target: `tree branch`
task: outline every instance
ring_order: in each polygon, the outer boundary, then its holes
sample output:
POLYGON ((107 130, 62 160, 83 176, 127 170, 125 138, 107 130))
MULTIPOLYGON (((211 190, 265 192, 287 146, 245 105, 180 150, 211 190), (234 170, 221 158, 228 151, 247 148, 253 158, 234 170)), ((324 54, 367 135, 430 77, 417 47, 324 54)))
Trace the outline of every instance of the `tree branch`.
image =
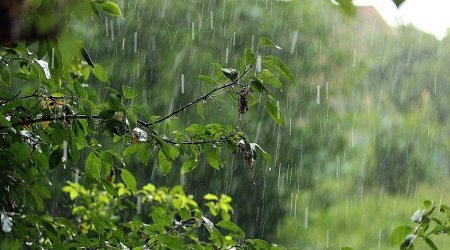
POLYGON ((170 144, 174 144, 193 145, 208 144, 213 143, 211 144, 222 142, 232 137, 238 133, 238 131, 234 130, 233 132, 227 135, 219 137, 218 139, 205 140, 191 141, 178 141, 168 138, 163 138, 161 139, 170 144))
POLYGON ((156 124, 160 123, 185 110, 191 106, 203 100, 205 100, 214 93, 218 91, 237 84, 246 74, 253 66, 253 64, 252 64, 247 68, 246 68, 242 74, 232 82, 225 84, 219 87, 215 87, 214 89, 207 93, 190 102, 170 113, 163 117, 158 119, 154 122, 152 122, 141 124, 142 126, 149 127, 156 124))
MULTIPOLYGON (((237 84, 239 80, 243 78, 253 66, 252 63, 240 76, 233 81, 225 84, 219 87, 215 87, 214 89, 190 102, 161 118, 160 118, 153 122, 147 122, 142 120, 138 120, 137 123, 142 126, 147 128, 156 124, 160 123, 185 110, 191 106, 195 104, 212 96, 216 92, 226 88, 231 87, 237 84)), ((50 117, 45 117, 20 121, 12 124, 11 127, 15 127, 20 126, 29 125, 41 122, 57 121, 61 120, 90 119, 101 119, 98 115, 76 114, 71 115, 60 116, 50 117)), ((204 144, 218 142, 222 139, 192 142, 177 142, 170 139, 166 139, 168 143, 177 144, 204 144)), ((36 96, 36 91, 32 95, 21 97, 21 99, 36 96)), ((0 126, 0 130, 8 127, 6 126, 0 126)), ((16 98, 17 96, 13 97, 16 98)))

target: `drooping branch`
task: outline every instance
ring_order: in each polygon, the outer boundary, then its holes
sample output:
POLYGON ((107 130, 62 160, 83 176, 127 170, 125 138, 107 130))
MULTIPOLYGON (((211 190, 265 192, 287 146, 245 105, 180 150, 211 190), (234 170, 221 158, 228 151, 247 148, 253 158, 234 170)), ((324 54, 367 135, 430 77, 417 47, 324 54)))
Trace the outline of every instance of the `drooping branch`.
POLYGON ((183 111, 184 111, 191 106, 201 101, 205 100, 213 94, 218 91, 236 85, 239 81, 239 80, 243 78, 246 74, 253 66, 253 64, 252 64, 247 68, 246 68, 242 74, 233 81, 225 84, 219 87, 215 87, 214 89, 203 95, 192 101, 177 109, 163 117, 158 119, 154 122, 144 123, 146 124, 140 124, 146 127, 148 127, 162 122, 170 118, 183 111))

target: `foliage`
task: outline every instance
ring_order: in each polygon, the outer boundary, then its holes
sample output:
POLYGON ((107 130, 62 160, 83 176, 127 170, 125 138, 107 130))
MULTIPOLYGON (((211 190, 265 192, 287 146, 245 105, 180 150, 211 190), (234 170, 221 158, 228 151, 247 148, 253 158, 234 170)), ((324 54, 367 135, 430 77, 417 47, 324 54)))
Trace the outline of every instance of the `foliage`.
MULTIPOLYGON (((219 198, 209 194, 207 206, 213 215, 218 215, 227 220, 216 223, 217 227, 229 232, 226 236, 198 211, 198 206, 180 187, 156 189, 150 184, 137 191, 138 183, 133 173, 127 168, 126 159, 135 156, 144 167, 151 158, 156 159, 159 167, 164 174, 168 174, 174 165, 181 165, 182 171, 186 173, 205 163, 216 169, 224 167, 223 152, 241 155, 249 170, 254 167, 259 148, 267 162, 272 158, 259 145, 252 142, 239 127, 217 123, 202 125, 194 123, 182 130, 172 130, 161 125, 184 111, 196 106, 200 117, 204 116, 202 106, 205 101, 214 99, 216 95, 226 95, 229 102, 239 106, 238 116, 245 117, 248 109, 260 102, 275 122, 282 123, 280 108, 271 89, 280 87, 279 75, 292 83, 293 75, 289 68, 277 57, 248 49, 232 69, 215 64, 215 74, 199 77, 207 82, 205 93, 163 116, 150 114, 141 106, 131 104, 139 91, 125 84, 119 89, 109 88, 108 83, 113 80, 101 65, 94 63, 83 43, 77 38, 76 23, 100 15, 101 9, 111 16, 123 16, 118 4, 110 1, 92 0, 67 6, 65 11, 57 16, 65 26, 59 35, 46 39, 19 41, 3 44, 0 51, 1 87, 3 88, 0 113, 1 146, 0 161, 2 165, 0 183, 6 194, 0 201, 2 209, 2 247, 10 249, 20 248, 25 244, 34 248, 57 248, 92 247, 103 248, 148 245, 159 244, 171 249, 190 248, 188 238, 199 248, 205 244, 189 232, 206 224, 212 244, 217 247, 248 246, 265 249, 271 248, 270 244, 260 240, 247 240, 243 231, 230 221, 230 197, 223 195, 219 198), (51 193, 52 175, 59 175, 67 180, 72 173, 75 180, 62 189, 70 195, 73 213, 67 218, 58 217, 49 210, 57 205, 50 200, 59 194, 51 193), (129 200, 141 196, 141 203, 150 206, 150 216, 132 222, 123 219, 129 212, 129 200), (187 234, 170 234, 187 229, 187 234), (149 237, 142 243, 142 233, 149 237), (109 146, 121 145, 121 150, 109 146), (143 224, 151 218, 152 224, 143 224)), ((39 10, 56 8, 56 0, 37 3, 27 11, 27 17, 40 16, 39 10)), ((261 38, 261 46, 274 47, 268 38, 261 38)))
POLYGON ((391 234, 391 241, 392 245, 400 245, 400 250, 409 249, 414 249, 414 243, 416 239, 421 239, 428 245, 430 249, 438 249, 438 248, 431 237, 438 235, 448 235, 450 231, 450 207, 443 204, 437 205, 433 202, 427 200, 423 202, 423 206, 419 209, 411 216, 411 220, 416 224, 415 228, 405 225, 397 227, 391 234))
POLYGON ((121 183, 111 183, 104 181, 93 186, 89 189, 78 183, 69 182, 62 190, 70 196, 70 214, 66 218, 27 214, 20 215, 16 213, 2 212, 2 230, 12 236, 6 237, 2 244, 2 249, 20 249, 20 242, 25 242, 28 247, 35 248, 39 246, 44 248, 73 249, 81 247, 85 248, 108 249, 219 249, 225 248, 266 249, 281 249, 262 240, 248 239, 240 228, 228 219, 232 210, 230 203, 232 198, 220 199, 211 194, 204 195, 209 205, 209 213, 202 213, 198 205, 191 196, 186 194, 182 186, 176 186, 172 188, 161 187, 157 188, 153 184, 148 184, 139 189, 132 189, 121 183), (203 238, 198 237, 199 231, 204 231, 208 234, 203 238))

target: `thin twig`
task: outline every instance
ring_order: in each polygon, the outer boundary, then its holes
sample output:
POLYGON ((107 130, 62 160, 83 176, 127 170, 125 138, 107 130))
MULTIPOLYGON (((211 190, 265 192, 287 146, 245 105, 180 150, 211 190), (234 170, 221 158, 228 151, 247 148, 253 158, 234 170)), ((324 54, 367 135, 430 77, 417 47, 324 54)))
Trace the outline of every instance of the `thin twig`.
POLYGON ((191 141, 178 141, 168 138, 163 138, 161 139, 170 144, 174 144, 193 145, 208 144, 212 143, 211 144, 222 142, 225 141, 230 138, 237 134, 239 132, 238 130, 234 130, 233 132, 227 135, 219 137, 218 139, 205 140, 191 141))
POLYGON ((21 90, 19 90, 17 94, 10 98, 0 98, 0 99, 4 101, 1 103, 0 104, 1 105, 5 104, 13 100, 18 97, 21 92, 21 90))
POLYGON ((207 93, 188 103, 174 111, 159 119, 154 122, 146 123, 141 125, 148 127, 162 122, 183 111, 184 111, 191 106, 201 101, 206 99, 214 93, 220 90, 236 85, 239 81, 239 80, 243 78, 246 74, 253 66, 253 64, 244 70, 244 71, 240 76, 233 81, 229 83, 223 85, 219 87, 215 87, 214 89, 207 93))

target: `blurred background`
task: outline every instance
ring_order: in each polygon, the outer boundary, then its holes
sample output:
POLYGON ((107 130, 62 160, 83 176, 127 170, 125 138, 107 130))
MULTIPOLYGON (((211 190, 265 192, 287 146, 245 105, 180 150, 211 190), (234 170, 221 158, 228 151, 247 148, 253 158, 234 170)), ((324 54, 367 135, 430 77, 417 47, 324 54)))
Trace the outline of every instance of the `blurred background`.
MULTIPOLYGON (((249 172, 241 158, 227 155, 225 166, 220 171, 204 165, 186 174, 181 174, 181 162, 173 167, 169 176, 163 176, 153 160, 145 167, 136 159, 128 159, 141 186, 149 182, 159 185, 183 184, 189 193, 199 198, 208 193, 224 193, 233 197, 234 219, 251 237, 260 237, 288 246, 303 249, 337 249, 343 246, 350 246, 356 249, 395 249, 390 244, 390 234, 395 227, 410 222, 410 217, 425 199, 449 204, 450 94, 449 74, 450 40, 448 36, 439 39, 410 25, 390 26, 375 7, 358 6, 349 14, 328 0, 277 1, 269 0, 240 1, 236 0, 216 1, 127 0, 120 2, 125 19, 101 15, 100 19, 76 24, 93 59, 107 69, 112 87, 133 86, 141 91, 134 103, 144 105, 149 114, 163 115, 202 94, 211 88, 197 80, 198 75, 212 75, 215 62, 231 68, 247 48, 259 50, 257 43, 260 36, 267 36, 284 50, 261 49, 261 53, 272 53, 285 61, 295 75, 295 84, 283 83, 283 90, 275 93, 279 101, 286 125, 278 126, 257 106, 251 107, 247 115, 244 129, 252 142, 256 142, 272 155, 272 164, 257 158, 253 173, 249 172)), ((205 103, 205 121, 199 117, 195 110, 186 112, 166 124, 171 130, 184 128, 189 124, 218 122, 236 126, 243 123, 238 118, 237 106, 218 101, 205 103)), ((442 238, 435 242, 442 249, 450 248, 450 240, 442 238)))

